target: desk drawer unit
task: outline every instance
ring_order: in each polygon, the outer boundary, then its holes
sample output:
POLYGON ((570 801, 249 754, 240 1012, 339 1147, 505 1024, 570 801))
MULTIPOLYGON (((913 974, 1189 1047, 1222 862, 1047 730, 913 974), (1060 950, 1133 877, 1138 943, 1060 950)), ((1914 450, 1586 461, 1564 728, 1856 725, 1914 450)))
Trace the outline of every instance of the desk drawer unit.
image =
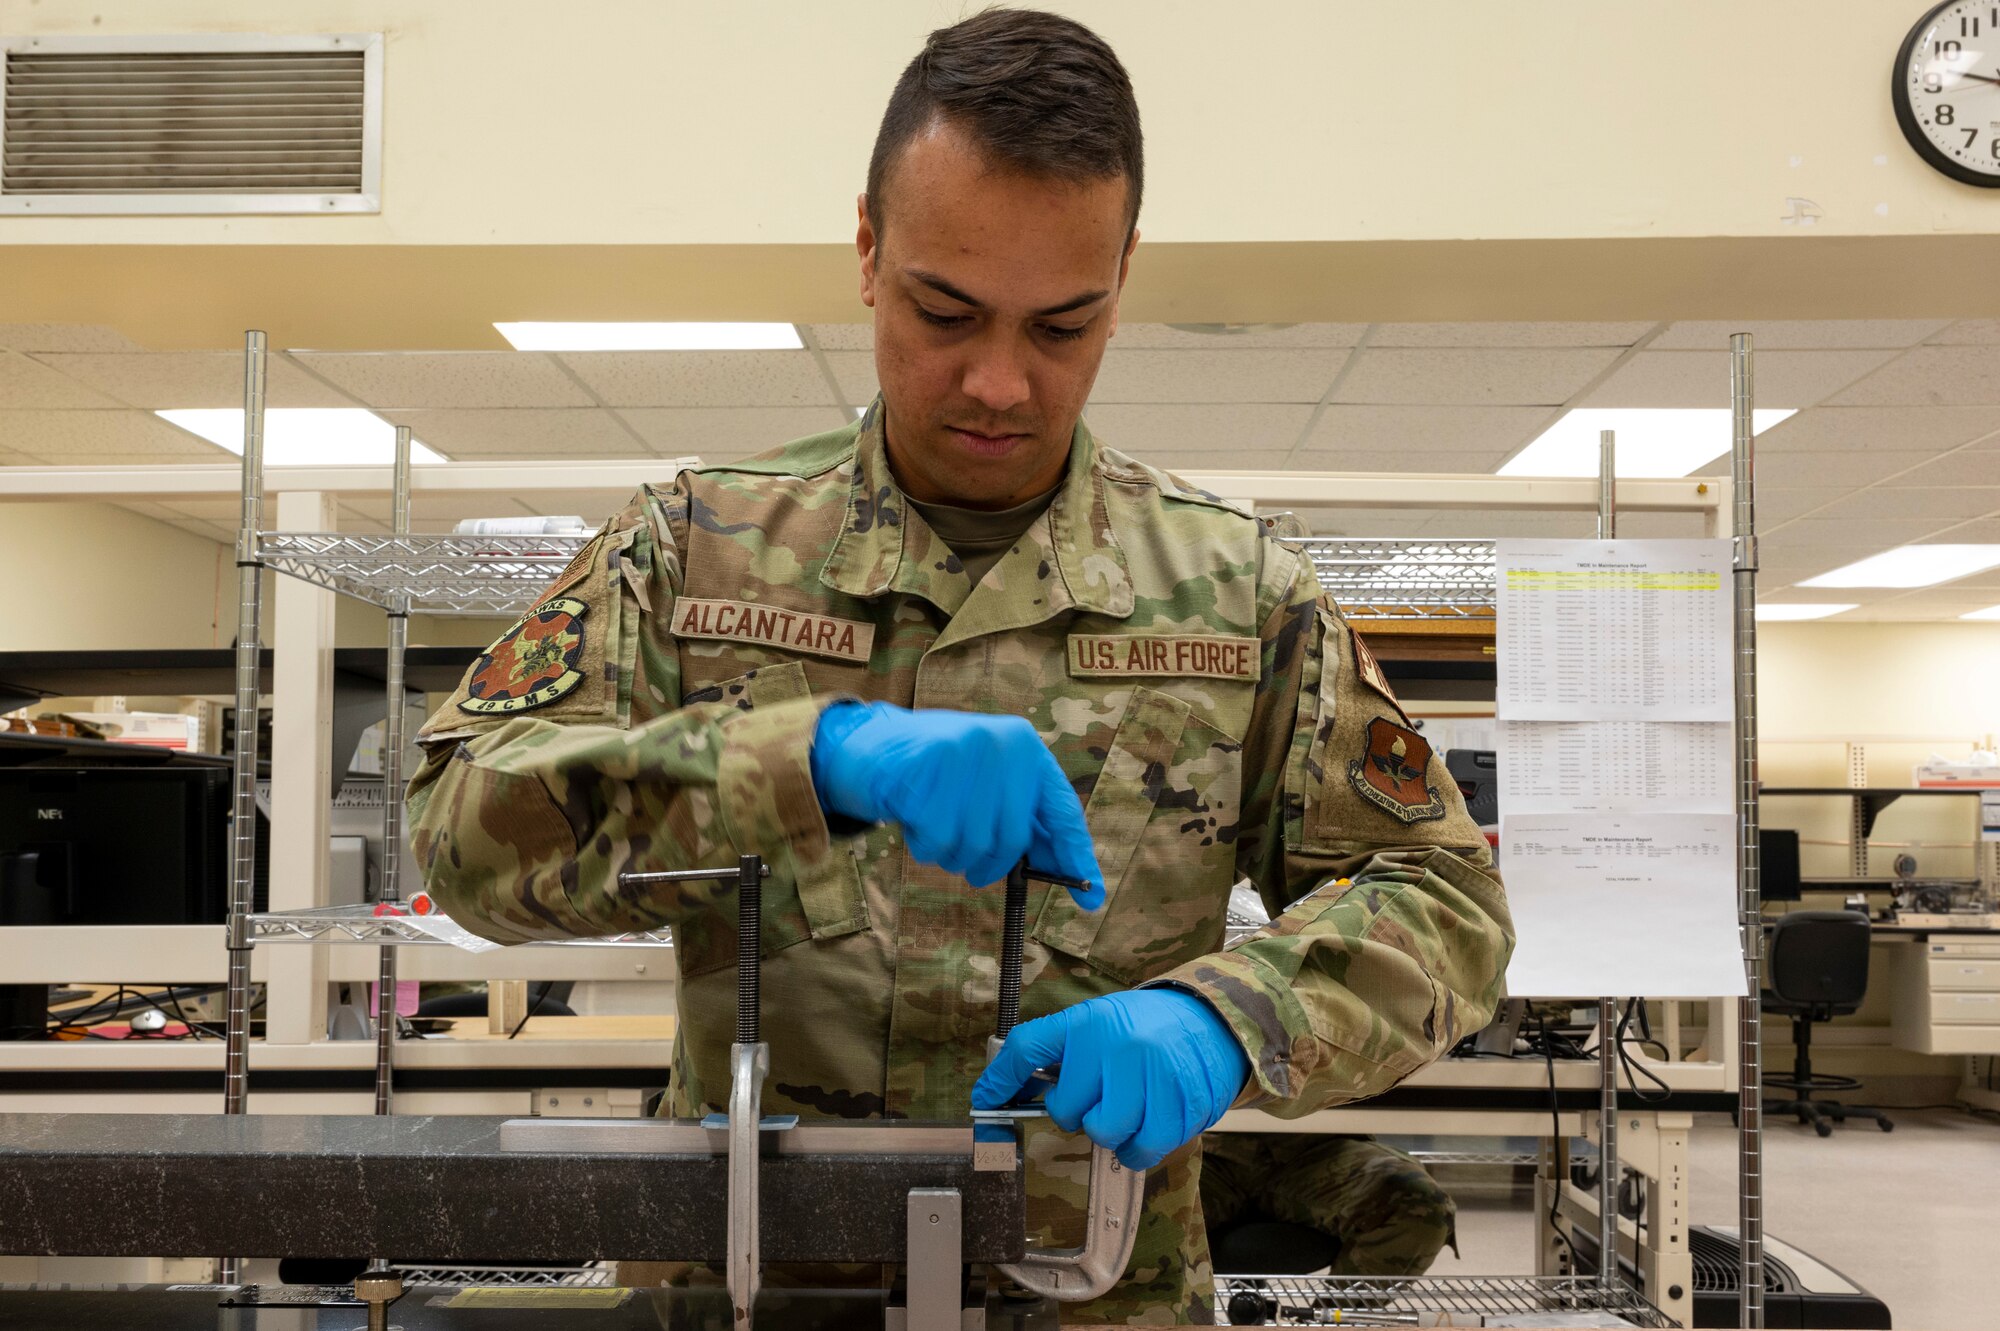
POLYGON ((1972 937, 1932 937, 1919 944, 1919 949, 1896 959, 1892 1023, 1895 1046, 1929 1054, 2000 1053, 2000 939, 1987 935, 1972 937))
POLYGON ((1952 991, 1973 990, 2000 993, 2000 957, 1984 958, 1965 956, 1933 956, 1928 958, 1929 984, 1932 991, 1952 991))

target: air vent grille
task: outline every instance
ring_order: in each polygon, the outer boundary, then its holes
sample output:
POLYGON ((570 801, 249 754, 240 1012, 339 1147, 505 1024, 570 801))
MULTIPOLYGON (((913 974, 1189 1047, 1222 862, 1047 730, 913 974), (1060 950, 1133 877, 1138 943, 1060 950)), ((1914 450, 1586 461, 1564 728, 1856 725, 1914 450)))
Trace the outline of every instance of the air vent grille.
POLYGON ((363 51, 306 51, 111 53, 44 53, 14 49, 6 53, 4 145, 0 190, 10 195, 339 193, 358 194, 363 190, 365 74, 363 51))

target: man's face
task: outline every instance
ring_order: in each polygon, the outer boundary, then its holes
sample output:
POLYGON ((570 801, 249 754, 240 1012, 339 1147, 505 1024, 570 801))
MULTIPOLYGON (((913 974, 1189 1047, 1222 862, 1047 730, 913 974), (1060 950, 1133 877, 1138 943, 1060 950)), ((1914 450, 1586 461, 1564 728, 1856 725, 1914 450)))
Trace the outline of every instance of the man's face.
POLYGON ((963 131, 943 122, 911 142, 888 174, 882 206, 884 236, 876 236, 862 198, 859 238, 862 301, 874 309, 875 359, 886 411, 886 434, 893 471, 908 494, 921 501, 995 510, 1019 504, 1054 487, 1064 472, 1071 436, 1116 323, 1117 304, 1136 234, 1128 242, 1124 178, 1078 184, 1029 176, 990 165, 963 131))

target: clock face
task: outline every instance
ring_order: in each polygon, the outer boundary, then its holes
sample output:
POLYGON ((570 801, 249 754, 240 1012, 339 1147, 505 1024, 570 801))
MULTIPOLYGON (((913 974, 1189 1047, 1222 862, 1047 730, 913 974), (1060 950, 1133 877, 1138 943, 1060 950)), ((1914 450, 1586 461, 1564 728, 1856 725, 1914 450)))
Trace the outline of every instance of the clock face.
POLYGON ((2000 0, 1948 0, 1932 9, 1905 38, 1892 77, 1892 93, 1898 121, 1912 147, 1940 172, 1969 184, 2000 188, 2000 0))

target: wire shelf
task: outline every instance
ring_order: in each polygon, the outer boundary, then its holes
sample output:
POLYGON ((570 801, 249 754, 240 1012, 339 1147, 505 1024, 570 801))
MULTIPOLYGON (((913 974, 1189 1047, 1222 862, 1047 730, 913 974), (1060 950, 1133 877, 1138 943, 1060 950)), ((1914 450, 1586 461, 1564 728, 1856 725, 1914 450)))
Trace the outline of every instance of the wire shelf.
POLYGON ((1492 621, 1496 605, 1496 543, 1491 540, 1354 539, 1337 537, 1310 537, 1293 542, 1310 557, 1322 588, 1334 598, 1351 619, 1372 619, 1492 621))
MULTIPOLYGON (((259 913, 247 916, 252 943, 310 943, 460 946, 482 951, 499 947, 470 933, 446 916, 434 911, 424 915, 377 915, 373 903, 259 913)), ((527 942, 516 947, 671 947, 670 932, 662 929, 596 937, 527 942)))
POLYGON ((495 1266, 470 1267, 392 1264, 392 1268, 403 1277, 406 1286, 461 1288, 490 1287, 530 1288, 607 1288, 615 1286, 615 1267, 607 1263, 575 1268, 495 1266))
POLYGON ((266 567, 389 610, 405 599, 410 612, 440 615, 514 615, 523 612, 591 538, 586 534, 564 536, 424 535, 270 532, 259 534, 260 558, 266 567))
POLYGON ((1405 1325, 1436 1320, 1424 1314, 1523 1316, 1543 1314, 1612 1313, 1631 1325, 1660 1328, 1677 1326, 1628 1286, 1603 1287, 1592 1277, 1351 1277, 1218 1275, 1215 1307, 1219 1322, 1258 1325, 1405 1325))

